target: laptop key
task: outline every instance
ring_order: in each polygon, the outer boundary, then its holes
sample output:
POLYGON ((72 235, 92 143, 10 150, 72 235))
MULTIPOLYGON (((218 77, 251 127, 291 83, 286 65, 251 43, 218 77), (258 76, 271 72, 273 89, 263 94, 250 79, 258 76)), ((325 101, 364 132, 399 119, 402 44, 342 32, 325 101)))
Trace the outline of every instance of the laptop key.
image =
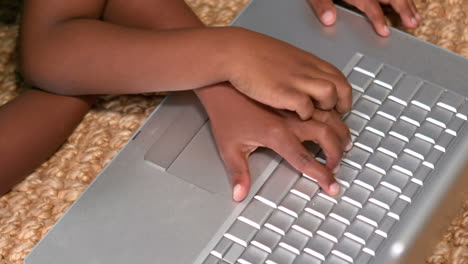
POLYGON ((284 236, 286 232, 291 226, 294 222, 295 218, 290 215, 278 210, 276 210, 267 221, 264 226, 284 236))
POLYGON ((454 136, 457 136, 463 126, 465 121, 459 118, 452 118, 452 119, 447 125, 445 132, 450 134, 454 136))
POLYGON ((293 253, 281 247, 277 247, 273 252, 268 258, 268 260, 264 263, 269 264, 290 264, 295 263, 294 261, 296 257, 297 256, 293 253))
POLYGON ((387 238, 389 234, 390 231, 397 221, 397 220, 391 217, 386 216, 379 224, 379 226, 377 230, 374 232, 385 238, 387 238))
POLYGON ((361 97, 356 103, 351 111, 353 113, 369 121, 372 117, 377 111, 379 107, 379 105, 366 99, 361 97))
POLYGON ((274 208, 276 208, 279 204, 283 198, 289 191, 294 184, 300 176, 299 174, 295 174, 291 173, 287 175, 284 175, 280 173, 273 173, 270 177, 258 192, 255 198, 268 205, 274 208))
POLYGON ((362 95, 362 92, 357 91, 359 90, 353 89, 352 90, 352 105, 354 106, 357 101, 359 100, 362 95))
POLYGON ((347 261, 352 263, 355 258, 356 258, 361 251, 362 245, 347 237, 344 237, 340 239, 340 240, 336 245, 332 251, 332 255, 333 254, 342 258, 346 260, 347 261))
POLYGON ((435 148, 443 152, 446 152, 447 148, 448 150, 449 145, 452 141, 454 137, 454 136, 447 133, 443 133, 437 140, 436 143, 435 148))
POLYGON ((387 210, 389 210, 391 205, 392 205, 397 198, 398 197, 398 193, 382 185, 381 185, 377 187, 375 192, 370 196, 369 201, 370 202, 383 208, 387 210))
POLYGON ((218 243, 215 247, 210 253, 212 255, 220 259, 224 258, 225 255, 229 250, 233 244, 234 242, 231 240, 224 237, 218 242, 218 243))
POLYGON ((403 189, 410 180, 410 178, 408 175, 394 169, 391 169, 387 175, 386 175, 381 183, 381 185, 382 185, 394 191, 395 192, 401 193, 403 189))
POLYGON ((372 132, 377 135, 382 136, 380 137, 385 137, 390 130, 393 125, 392 121, 379 115, 374 115, 374 116, 371 120, 367 125, 365 129, 372 132))
POLYGON ((220 259, 218 259, 218 258, 211 255, 210 255, 204 260, 203 264, 218 264, 220 263, 220 259))
POLYGON ((411 179, 411 181, 416 183, 422 186, 424 182, 429 176, 432 171, 432 169, 426 166, 422 166, 418 168, 411 179))
POLYGON ((354 70, 361 72, 373 78, 375 78, 382 66, 382 63, 372 58, 366 56, 362 56, 362 57, 359 61, 354 68, 354 70))
POLYGON ((236 263, 237 259, 239 259, 239 258, 245 249, 246 248, 240 245, 241 244, 234 243, 224 257, 223 260, 230 264, 232 264, 236 263))
POLYGON ((355 262, 355 263, 362 264, 366 264, 370 263, 370 262, 373 258, 373 256, 365 252, 361 252, 361 253, 357 258, 355 262))
POLYGON ((374 83, 376 83, 386 88, 391 90, 396 84, 402 75, 402 72, 390 66, 386 65, 384 65, 379 72, 375 78, 374 83))
POLYGON ((360 208, 362 208, 363 205, 367 200, 371 193, 371 191, 361 186, 354 184, 345 192, 342 199, 360 208))
POLYGON ((352 113, 349 113, 345 120, 346 125, 348 126, 351 134, 358 136, 364 129, 368 121, 360 116, 357 115, 352 113))
POLYGON ((414 105, 411 105, 406 108, 402 114, 401 113, 400 119, 404 120, 407 122, 419 127, 421 124, 425 119, 429 112, 426 110, 414 105))
POLYGON ((346 231, 344 235, 345 236, 352 239, 357 242, 363 245, 365 245, 367 240, 374 234, 375 227, 365 222, 358 219, 354 219, 354 220, 346 231))
POLYGON ((241 246, 246 247, 250 242, 255 235, 257 231, 257 229, 241 221, 237 220, 236 220, 229 229, 223 236, 227 238, 238 244, 243 245, 241 246))
POLYGON ((409 182, 408 184, 403 190, 399 198, 408 202, 411 203, 415 196, 421 186, 421 185, 418 184, 413 182, 409 182))
POLYGON ((363 93, 363 98, 365 98, 377 104, 381 105, 389 94, 390 94, 390 90, 382 86, 375 83, 372 83, 366 90, 364 94, 363 93))
POLYGON ((422 81, 416 78, 406 75, 404 75, 399 81, 388 98, 392 100, 405 106, 407 106, 422 84, 422 81))
POLYGON ((341 184, 348 188, 349 188, 351 184, 359 173, 359 171, 346 165, 342 165, 340 168, 340 169, 336 175, 335 173, 335 179, 341 184))
POLYGON ((364 150, 356 147, 353 147, 350 151, 345 154, 342 160, 342 162, 346 163, 358 169, 362 169, 364 165, 369 158, 371 154, 364 150))
POLYGON ((389 216, 395 219, 396 220, 400 220, 400 218, 404 211, 408 206, 409 204, 410 203, 402 199, 397 199, 392 206, 387 214, 389 216))
POLYGON ((294 229, 310 237, 312 237, 315 232, 319 227, 321 224, 323 220, 315 215, 313 215, 308 212, 303 212, 298 218, 297 220, 292 227, 294 229))
POLYGON ((354 145, 371 153, 373 153, 376 149, 382 139, 382 137, 366 130, 367 131, 363 131, 354 143, 354 145))
POLYGON ((268 253, 252 245, 251 245, 247 247, 247 248, 242 254, 237 261, 241 264, 263 264, 266 259, 267 259, 268 255, 268 253))
POLYGON ((415 136, 420 138, 430 143, 435 144, 435 142, 443 132, 443 128, 440 127, 430 122, 426 121, 424 121, 421 125, 421 126, 418 130, 415 136))
POLYGON ((464 104, 457 109, 457 113, 456 115, 457 117, 462 119, 466 121, 468 116, 468 104, 465 100, 464 104))
POLYGON ((297 218, 302 211, 305 207, 308 201, 292 193, 289 193, 283 200, 279 206, 278 209, 296 218, 297 218))
POLYGON ((425 159, 429 153, 433 148, 433 145, 430 143, 417 137, 413 137, 407 145, 403 152, 405 152, 421 160, 425 160, 425 159))
POLYGON ((457 109, 465 102, 464 97, 450 91, 445 91, 443 95, 440 98, 438 103, 437 101, 437 105, 446 109, 454 113, 457 113, 457 109))
POLYGON ((251 244, 265 251, 265 252, 272 253, 272 250, 277 246, 280 241, 282 237, 281 235, 267 228, 262 228, 256 235, 251 242, 251 244))
POLYGON ((338 240, 343 234, 347 226, 343 223, 333 218, 327 218, 319 228, 318 232, 316 233, 336 243, 338 242, 338 240))
POLYGON ((413 98, 411 102, 411 103, 428 111, 431 111, 438 99, 442 94, 445 90, 443 88, 432 84, 426 83, 424 83, 413 98))
POLYGON ((368 161, 366 165, 366 167, 367 167, 381 174, 385 175, 389 170, 394 162, 394 158, 391 157, 379 151, 374 154, 368 161))
POLYGON ((358 213, 359 212, 359 208, 343 200, 341 200, 338 204, 334 206, 333 210, 330 213, 330 217, 331 217, 347 225, 350 225, 352 220, 353 220, 358 213))
POLYGON ((399 117, 403 111, 404 110, 404 106, 391 100, 386 100, 381 106, 377 112, 377 114, 395 122, 399 117))
POLYGON ((291 192, 298 196, 299 196, 306 200, 310 201, 312 197, 316 194, 319 189, 319 187, 317 183, 305 177, 300 177, 299 179, 291 190, 291 192))
POLYGON ((385 238, 378 234, 374 234, 368 241, 363 249, 363 251, 373 256, 375 256, 375 253, 379 247, 385 239, 385 238))
POLYGON ((330 264, 349 264, 349 262, 344 260, 342 257, 338 257, 338 256, 334 254, 331 254, 326 258, 325 263, 330 264))
POLYGON ((407 143, 398 138, 392 136, 388 136, 382 141, 380 146, 378 147, 378 151, 379 151, 388 155, 396 159, 397 159, 399 155, 403 150, 406 144, 407 143))
POLYGON ((445 109, 438 106, 435 106, 433 109, 426 118, 426 120, 430 122, 443 128, 447 128, 447 125, 450 121, 454 115, 453 113, 445 109))
POLYGON ((271 213, 275 210, 271 207, 255 199, 253 199, 246 207, 243 212, 242 212, 238 218, 238 220, 239 220, 252 226, 258 229, 260 229, 269 217, 271 213))
POLYGON ((349 73, 349 74, 347 78, 348 82, 351 84, 352 88, 362 93, 364 93, 369 84, 372 82, 372 78, 368 75, 364 74, 363 73, 359 71, 354 70, 349 73))
POLYGON ((332 209, 334 204, 333 202, 327 199, 317 195, 309 202, 305 209, 305 211, 306 211, 322 219, 325 219, 328 214, 332 209))
POLYGON ((311 255, 307 254, 303 254, 299 256, 294 260, 293 264, 322 264, 322 261, 316 258, 311 255))
POLYGON ((333 248, 334 244, 333 242, 319 235, 315 235, 312 239, 311 238, 304 249, 305 252, 323 261, 325 261, 325 256, 326 256, 330 253, 333 248))
POLYGON ((399 158, 392 167, 392 168, 404 173, 412 177, 414 173, 421 163, 421 162, 422 161, 417 158, 406 153, 402 153, 399 158))
POLYGON ((359 213, 357 217, 359 219, 375 227, 377 227, 379 222, 381 221, 386 214, 386 210, 381 207, 376 205, 373 203, 368 202, 364 205, 362 209, 359 213))
POLYGON ((297 255, 299 255, 304 248, 308 241, 310 237, 294 229, 290 229, 287 233, 283 238, 279 245, 280 246, 288 250, 297 255))
POLYGON ((424 165, 432 169, 434 169, 436 164, 443 154, 444 152, 434 148, 431 151, 427 156, 423 162, 423 166, 424 165))
POLYGON ((376 186, 378 185, 383 177, 384 176, 380 173, 366 167, 366 168, 363 169, 354 182, 359 185, 371 191, 374 191, 376 186))
POLYGON ((389 133, 389 134, 406 142, 409 142, 409 139, 413 136, 417 129, 417 126, 406 121, 399 119, 394 125, 389 133))

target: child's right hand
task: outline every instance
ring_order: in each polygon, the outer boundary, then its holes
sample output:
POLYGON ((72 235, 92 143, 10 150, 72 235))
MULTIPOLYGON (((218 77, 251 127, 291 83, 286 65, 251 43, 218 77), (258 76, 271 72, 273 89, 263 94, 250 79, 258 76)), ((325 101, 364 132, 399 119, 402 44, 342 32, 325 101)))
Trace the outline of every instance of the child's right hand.
POLYGON ((228 71, 229 80, 234 87, 242 93, 257 101, 275 108, 294 111, 304 120, 311 118, 315 108, 326 110, 336 109, 340 113, 344 113, 350 110, 351 104, 351 87, 341 72, 330 64, 307 52, 282 41, 251 31, 239 28, 232 28, 236 34, 231 54, 233 59, 229 62, 228 71))

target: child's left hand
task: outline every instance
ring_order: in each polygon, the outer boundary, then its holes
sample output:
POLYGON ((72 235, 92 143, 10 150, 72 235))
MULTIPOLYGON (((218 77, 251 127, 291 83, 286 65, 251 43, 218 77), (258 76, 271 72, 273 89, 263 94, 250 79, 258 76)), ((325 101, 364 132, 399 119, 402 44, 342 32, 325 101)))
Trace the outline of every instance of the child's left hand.
MULTIPOLYGON (((415 6, 413 0, 344 0, 345 2, 354 6, 363 12, 370 20, 373 25, 376 32, 382 36, 389 36, 390 31, 385 21, 383 12, 380 4, 386 4, 391 5, 394 10, 399 14, 404 25, 408 28, 415 28, 421 20, 421 16, 419 15, 415 6)), ((328 25, 334 24, 336 20, 336 9, 332 1, 333 0, 309 0, 317 16, 323 24, 328 25)))

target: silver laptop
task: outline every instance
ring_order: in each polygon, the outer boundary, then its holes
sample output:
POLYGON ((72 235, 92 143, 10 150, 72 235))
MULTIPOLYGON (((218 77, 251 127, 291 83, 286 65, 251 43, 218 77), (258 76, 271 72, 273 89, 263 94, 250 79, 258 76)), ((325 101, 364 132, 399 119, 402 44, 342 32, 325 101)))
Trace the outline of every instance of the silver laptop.
MULTIPOLYGON (((242 263, 294 264, 309 263, 421 263, 438 241, 467 195, 468 177, 463 174, 468 147, 466 122, 468 113, 468 60, 394 29, 389 38, 379 38, 364 18, 344 9, 338 8, 338 22, 332 27, 322 27, 305 0, 254 0, 233 24, 275 37, 307 50, 332 63, 344 72, 353 88, 353 109, 344 118, 353 135, 354 148, 343 157, 342 168, 336 177, 343 190, 337 197, 331 197, 322 192, 312 178, 299 173, 273 152, 266 150, 256 151, 249 159, 252 176, 252 186, 249 196, 241 203, 233 203, 227 174, 217 152, 204 109, 191 92, 172 93, 154 112, 119 153, 26 258, 25 264, 175 263, 242 263)), ((323 161, 319 148, 311 147, 318 160, 323 161)))

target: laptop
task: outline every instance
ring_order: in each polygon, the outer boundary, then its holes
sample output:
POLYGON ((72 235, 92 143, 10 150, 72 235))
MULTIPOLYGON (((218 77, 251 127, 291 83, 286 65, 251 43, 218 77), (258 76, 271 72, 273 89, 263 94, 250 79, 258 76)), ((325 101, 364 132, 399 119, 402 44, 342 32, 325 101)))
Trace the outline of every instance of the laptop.
MULTIPOLYGON (((176 264, 195 263, 297 263, 422 263, 446 229, 467 196, 468 176, 464 175, 468 146, 466 121, 468 114, 468 63, 467 59, 394 29, 389 39, 376 36, 366 18, 338 7, 338 22, 332 27, 322 27, 306 0, 254 0, 232 24, 272 36, 311 52, 333 64, 344 72, 353 88, 353 109, 344 118, 353 135, 354 147, 343 157, 342 166, 336 177, 343 190, 337 197, 330 197, 320 190, 313 178, 299 173, 273 151, 262 149, 252 154, 249 160, 252 177, 252 188, 247 198, 239 204, 232 201, 230 183, 214 143, 206 113, 192 92, 175 92, 164 100, 118 154, 24 260, 28 264, 172 263, 176 264)), ((323 154, 313 145, 310 150, 322 162, 323 154)))

